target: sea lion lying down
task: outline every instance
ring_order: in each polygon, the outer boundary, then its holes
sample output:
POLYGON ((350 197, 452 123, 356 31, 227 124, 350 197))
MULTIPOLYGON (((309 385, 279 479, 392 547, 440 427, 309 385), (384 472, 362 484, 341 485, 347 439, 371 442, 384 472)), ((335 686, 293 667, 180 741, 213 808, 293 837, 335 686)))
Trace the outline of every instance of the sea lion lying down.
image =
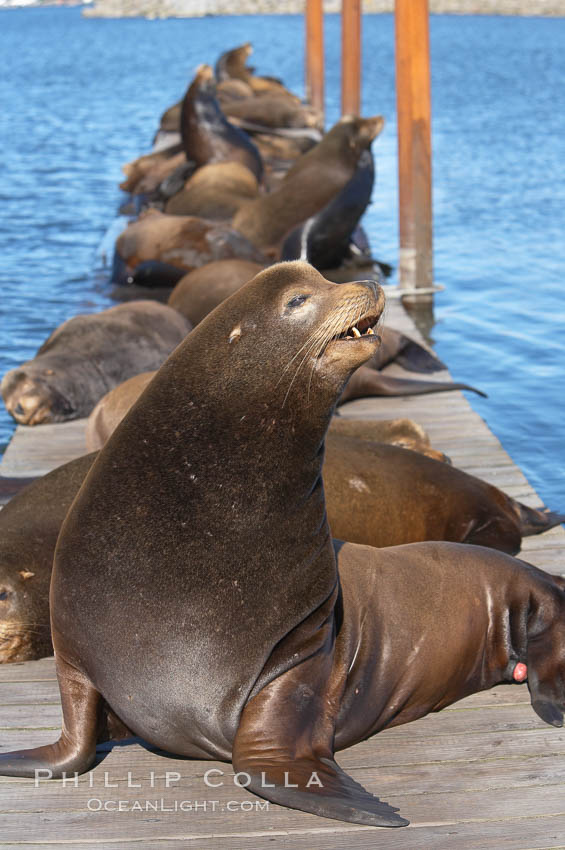
POLYGON ((9 412, 19 424, 36 425, 49 422, 60 422, 87 416, 101 397, 113 387, 137 373, 157 368, 192 328, 191 324, 172 308, 155 302, 143 300, 119 305, 95 314, 77 316, 68 320, 55 330, 42 345, 33 359, 10 371, 4 377, 1 384, 2 396, 9 412))
POLYGON ((374 826, 404 826, 407 821, 349 777, 334 761, 334 749, 351 745, 387 725, 406 721, 473 692, 527 673, 534 708, 547 722, 560 725, 565 705, 565 596, 558 581, 505 555, 474 546, 430 542, 383 550, 338 543, 337 559, 326 518, 321 476, 325 433, 338 398, 351 372, 371 355, 376 343, 372 330, 382 313, 384 297, 371 281, 336 287, 302 262, 268 268, 204 320, 171 355, 98 456, 68 514, 58 540, 51 586, 52 631, 63 710, 63 731, 58 743, 0 755, 0 774, 33 777, 38 768, 56 775, 91 768, 106 719, 111 716, 152 744, 186 757, 231 759, 235 770, 248 774, 248 789, 269 800, 327 817, 374 826), (389 569, 399 591, 380 587, 379 569, 389 569))

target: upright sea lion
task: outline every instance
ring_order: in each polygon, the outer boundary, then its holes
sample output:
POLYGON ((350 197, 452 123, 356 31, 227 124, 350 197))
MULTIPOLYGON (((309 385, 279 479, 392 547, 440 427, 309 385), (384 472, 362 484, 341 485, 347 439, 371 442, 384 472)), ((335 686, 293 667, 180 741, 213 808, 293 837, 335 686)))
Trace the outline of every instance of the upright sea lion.
POLYGON ((0 663, 18 662, 40 658, 52 654, 48 597, 55 544, 66 514, 95 458, 90 455, 67 463, 23 488, 0 512, 0 663))
POLYGON ((183 148, 187 158, 196 162, 199 166, 214 162, 235 161, 247 166, 257 179, 261 181, 263 169, 261 158, 257 148, 246 133, 229 122, 216 99, 213 72, 209 66, 201 65, 183 100, 181 114, 181 133, 183 148))
POLYGON ((198 324, 208 313, 262 270, 264 265, 241 259, 221 260, 209 263, 186 274, 176 285, 168 300, 169 305, 184 315, 194 325, 198 324))
POLYGON ((0 386, 6 408, 19 424, 36 425, 49 422, 60 422, 88 415, 96 403, 108 390, 135 374, 157 368, 190 331, 192 326, 182 315, 168 306, 151 301, 136 301, 111 308, 96 314, 80 315, 68 320, 53 332, 39 349, 35 357, 5 375, 0 386))
POLYGON ((270 252, 278 258, 282 241, 296 225, 314 215, 326 206, 347 184, 355 172, 359 158, 381 131, 384 122, 380 115, 369 119, 347 117, 340 120, 322 139, 317 145, 298 159, 277 190, 243 205, 232 220, 233 227, 261 249, 270 252))
POLYGON ((223 222, 212 222, 192 216, 166 215, 155 209, 149 209, 121 233, 116 242, 114 267, 119 271, 113 275, 115 283, 126 278, 144 261, 155 260, 181 268, 187 272, 216 260, 240 258, 266 265, 268 259, 247 239, 223 222))
POLYGON ((481 548, 432 543, 380 550, 346 544, 338 548, 341 583, 326 518, 321 473, 325 432, 344 382, 377 344, 371 330, 382 310, 383 296, 370 281, 336 287, 300 262, 268 268, 204 320, 166 362, 95 461, 65 520, 57 545, 51 588, 52 631, 63 712, 63 731, 58 743, 0 755, 0 774, 33 777, 39 768, 56 777, 91 767, 104 716, 110 715, 157 747, 188 757, 232 759, 234 770, 248 773, 249 789, 270 800, 327 817, 374 826, 404 826, 407 822, 348 776, 334 761, 334 750, 362 739, 382 726, 407 721, 469 693, 528 673, 533 706, 543 719, 560 726, 565 702, 565 597, 559 582, 519 562, 481 548), (402 576, 403 609, 394 609, 396 593, 390 593, 381 611, 377 569, 388 564, 402 576), (410 654, 388 667, 382 646, 407 646, 410 654), (421 644, 423 667, 412 649, 421 644), (368 580, 356 575, 366 565, 368 580), (405 627, 410 639, 396 636, 405 627))
POLYGON ((351 244, 354 232, 371 199, 375 173, 372 151, 368 149, 361 153, 354 174, 339 194, 314 216, 310 218, 294 229, 284 242, 281 256, 282 260, 299 259, 306 260, 319 269, 328 269, 335 268, 351 257, 351 244))
POLYGON ((169 214, 198 216, 210 220, 230 220, 235 214, 243 203, 258 196, 258 183, 253 173, 244 165, 238 162, 222 162, 203 166, 196 171, 178 192, 170 197, 165 206, 165 212, 169 214))
POLYGON ((275 92, 291 95, 280 80, 272 77, 255 76, 253 67, 246 66, 247 61, 253 50, 251 43, 246 43, 221 54, 215 65, 215 76, 218 81, 222 82, 230 80, 236 80, 246 83, 256 95, 275 92))

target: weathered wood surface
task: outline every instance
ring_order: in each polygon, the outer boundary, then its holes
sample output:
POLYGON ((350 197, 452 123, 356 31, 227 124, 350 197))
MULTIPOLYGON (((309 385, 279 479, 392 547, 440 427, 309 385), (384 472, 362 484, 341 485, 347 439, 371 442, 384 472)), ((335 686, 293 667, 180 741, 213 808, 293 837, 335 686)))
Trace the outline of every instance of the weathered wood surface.
MULTIPOLYGON (((544 725, 530 707, 527 686, 503 686, 471 697, 442 712, 380 735, 339 754, 338 760, 358 781, 396 806, 412 821, 408 829, 384 831, 332 821, 266 804, 234 785, 231 765, 176 759, 146 748, 138 742, 100 749, 100 760, 91 775, 65 788, 59 780, 34 787, 34 781, 0 778, 0 849, 60 847, 80 849, 95 846, 117 850, 129 847, 174 850, 189 847, 217 850, 264 850, 273 846, 294 850, 361 850, 381 847, 390 850, 481 850, 565 850, 565 731, 544 725), (211 767, 224 771, 221 788, 207 787, 203 776, 211 767), (162 806, 165 811, 131 811, 136 803, 162 806), (190 800, 192 810, 174 811, 175 804, 190 800), (89 811, 89 807, 109 806, 111 810, 89 811), (114 810, 120 800, 125 811, 114 810)), ((362 399, 341 408, 343 416, 383 418, 406 416, 421 422, 429 431, 433 445, 450 455, 454 464, 493 483, 531 505, 540 505, 539 497, 461 393, 395 399, 362 399)), ((59 736, 60 709, 53 658, 0 667, 0 750, 44 744, 59 736)), ((0 474, 8 476, 38 474, 84 452, 84 421, 48 427, 19 428, 0 466, 0 474)), ((551 572, 565 574, 565 534, 562 527, 524 541, 523 558, 551 572)), ((391 301, 386 311, 389 323, 415 335, 413 325, 397 302, 391 301)), ((436 380, 448 379, 448 373, 438 373, 436 380)))

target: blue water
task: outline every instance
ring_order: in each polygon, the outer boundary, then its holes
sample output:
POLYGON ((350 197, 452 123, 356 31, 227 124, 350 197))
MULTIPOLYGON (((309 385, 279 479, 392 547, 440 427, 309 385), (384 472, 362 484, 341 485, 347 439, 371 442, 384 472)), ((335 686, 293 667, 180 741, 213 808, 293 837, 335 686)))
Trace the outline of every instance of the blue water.
MULTIPOLYGON (((565 75, 565 20, 434 16, 431 21, 433 104, 435 266, 437 281, 447 288, 436 298, 435 346, 456 377, 478 385, 490 395, 487 400, 470 399, 550 506, 565 509, 565 361, 563 279, 565 264, 565 111, 562 104, 565 75)), ((4 11, 0 16, 0 49, 3 58, 0 193, 2 262, 0 268, 0 374, 31 357, 50 331, 71 315, 111 305, 99 247, 120 203, 120 165, 149 148, 159 114, 182 94, 198 63, 213 61, 223 49, 251 39, 255 46, 254 63, 260 72, 283 77, 288 86, 302 94, 303 37, 301 17, 253 17, 155 21, 82 19, 78 9, 39 8, 4 11)), ((372 16, 363 20, 364 114, 384 113, 388 125, 374 147, 378 164, 378 185, 365 221, 376 256, 396 264, 397 238, 395 107, 392 16, 372 16)), ((337 120, 339 105, 339 21, 335 15, 326 20, 327 121, 337 120)), ((0 444, 6 444, 14 426, 2 406, 0 410, 0 444)))

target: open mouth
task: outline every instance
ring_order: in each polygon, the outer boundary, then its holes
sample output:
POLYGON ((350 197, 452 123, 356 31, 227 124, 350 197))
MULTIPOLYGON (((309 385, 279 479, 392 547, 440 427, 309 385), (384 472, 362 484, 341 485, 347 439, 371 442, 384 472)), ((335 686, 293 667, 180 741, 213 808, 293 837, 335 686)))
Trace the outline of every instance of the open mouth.
POLYGON ((333 337, 332 341, 339 340, 350 340, 354 341, 364 337, 372 337, 376 342, 380 341, 380 337, 376 334, 374 329, 381 317, 373 314, 364 317, 360 319, 354 324, 340 334, 333 337))

